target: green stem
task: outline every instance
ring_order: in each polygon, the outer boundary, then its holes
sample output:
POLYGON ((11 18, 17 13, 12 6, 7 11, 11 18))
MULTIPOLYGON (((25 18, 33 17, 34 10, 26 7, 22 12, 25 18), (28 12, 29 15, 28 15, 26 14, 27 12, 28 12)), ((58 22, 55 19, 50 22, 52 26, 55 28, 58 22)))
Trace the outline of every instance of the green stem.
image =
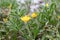
POLYGON ((28 27, 28 25, 29 24, 25 23, 25 27, 27 30, 28 31, 30 40, 34 39, 32 37, 32 36, 31 32, 28 27))

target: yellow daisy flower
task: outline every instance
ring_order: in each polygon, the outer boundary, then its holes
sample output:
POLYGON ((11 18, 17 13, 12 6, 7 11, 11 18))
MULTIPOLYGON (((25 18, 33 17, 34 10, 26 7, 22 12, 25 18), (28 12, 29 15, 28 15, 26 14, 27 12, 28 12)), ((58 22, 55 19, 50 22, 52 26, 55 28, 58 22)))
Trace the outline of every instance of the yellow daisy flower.
POLYGON ((26 15, 27 16, 24 16, 20 18, 24 23, 28 22, 31 18, 30 17, 26 15))
POLYGON ((7 23, 6 22, 9 20, 7 18, 3 18, 3 22, 7 23))
POLYGON ((34 11, 31 15, 32 19, 33 18, 37 17, 37 15, 34 11))
POLYGON ((59 20, 60 18, 60 16, 56 16, 58 17, 59 20))
POLYGON ((46 3, 45 6, 48 7, 48 3, 46 3))

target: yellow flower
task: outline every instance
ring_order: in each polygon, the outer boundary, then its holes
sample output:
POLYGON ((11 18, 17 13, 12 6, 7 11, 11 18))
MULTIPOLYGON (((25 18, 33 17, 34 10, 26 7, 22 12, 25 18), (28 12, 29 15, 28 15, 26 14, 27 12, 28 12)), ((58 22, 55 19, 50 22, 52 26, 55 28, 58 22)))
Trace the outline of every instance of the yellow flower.
POLYGON ((31 16, 33 18, 35 18, 37 15, 34 11, 31 16))
POLYGON ((46 3, 45 6, 48 7, 48 3, 46 3))
POLYGON ((26 23, 27 22, 31 19, 29 16, 26 15, 20 18, 22 21, 26 23))
POLYGON ((9 20, 7 18, 3 18, 3 22, 7 23, 6 22, 9 20))
POLYGON ((60 16, 56 16, 58 17, 59 20, 60 18, 60 16))

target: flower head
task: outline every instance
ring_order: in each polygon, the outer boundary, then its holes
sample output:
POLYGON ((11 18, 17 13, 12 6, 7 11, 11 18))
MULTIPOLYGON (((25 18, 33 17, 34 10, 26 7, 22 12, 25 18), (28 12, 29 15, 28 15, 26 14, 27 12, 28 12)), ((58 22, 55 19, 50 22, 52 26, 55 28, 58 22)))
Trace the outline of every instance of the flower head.
POLYGON ((27 22, 31 19, 29 16, 26 15, 20 18, 22 21, 26 23, 27 22))
POLYGON ((59 20, 60 18, 60 16, 56 16, 58 17, 59 20))
POLYGON ((48 3, 46 3, 45 6, 48 7, 48 3))
POLYGON ((37 15, 34 11, 31 16, 33 18, 35 18, 37 15))
POLYGON ((3 18, 3 22, 7 23, 6 22, 9 20, 7 18, 3 18))

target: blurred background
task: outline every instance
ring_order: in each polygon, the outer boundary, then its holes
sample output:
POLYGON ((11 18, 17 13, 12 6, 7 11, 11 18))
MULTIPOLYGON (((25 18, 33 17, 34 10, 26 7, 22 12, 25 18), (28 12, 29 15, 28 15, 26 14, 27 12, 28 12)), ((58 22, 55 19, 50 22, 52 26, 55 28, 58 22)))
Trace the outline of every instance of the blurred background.
POLYGON ((0 0, 0 40, 60 40, 60 0, 0 0))

